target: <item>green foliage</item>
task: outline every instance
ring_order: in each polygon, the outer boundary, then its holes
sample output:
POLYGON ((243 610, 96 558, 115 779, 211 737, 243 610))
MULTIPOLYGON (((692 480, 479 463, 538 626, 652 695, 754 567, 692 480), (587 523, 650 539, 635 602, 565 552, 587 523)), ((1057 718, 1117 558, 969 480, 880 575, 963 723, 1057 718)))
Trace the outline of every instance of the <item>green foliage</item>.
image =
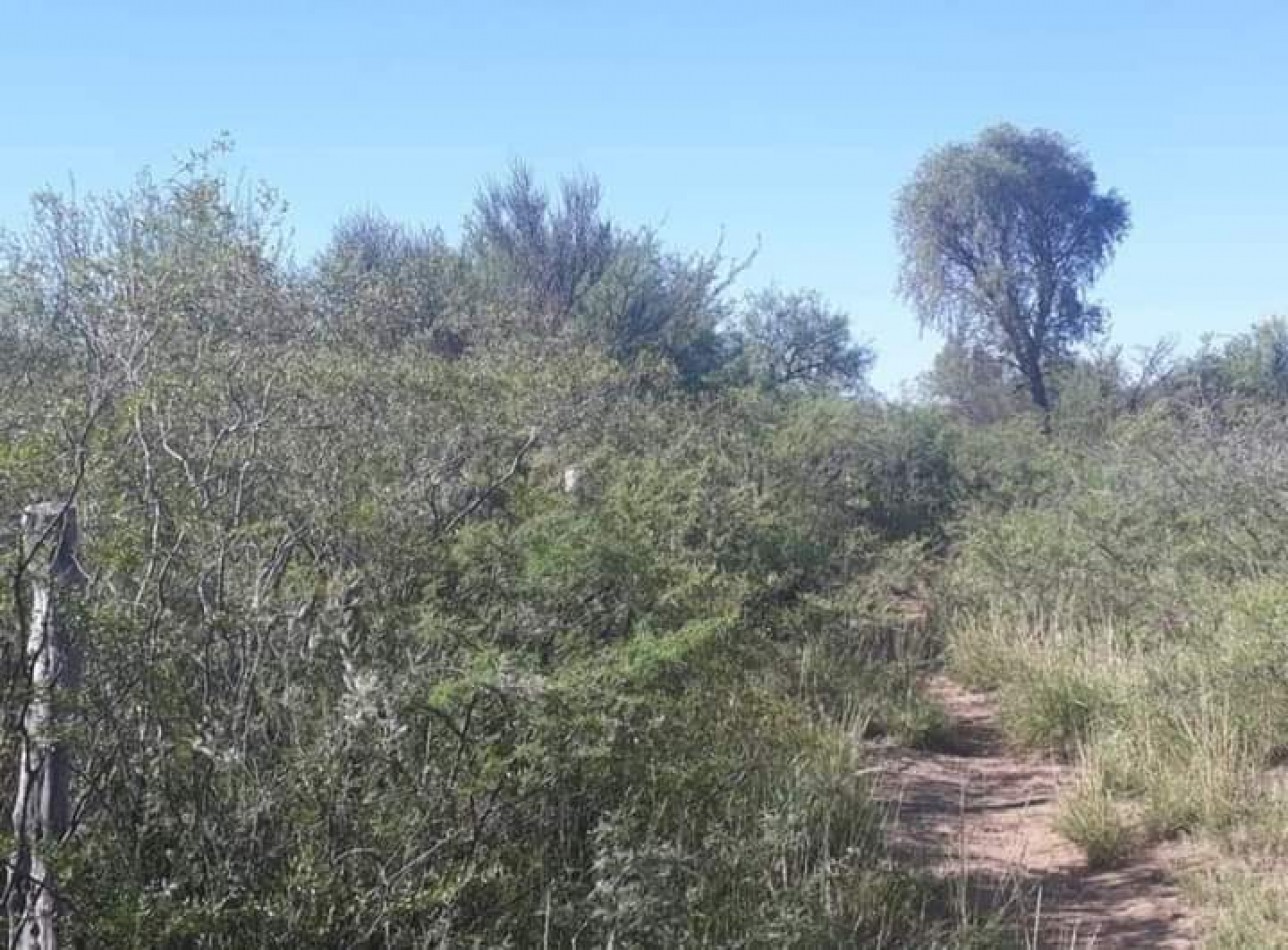
POLYGON ((983 346, 967 344, 950 339, 936 355, 933 365, 921 382, 926 396, 932 401, 943 403, 953 413, 974 425, 989 425, 1017 415, 1025 408, 1024 381, 1007 362, 992 355, 983 346))
POLYGON ((1088 739, 1094 729, 1113 717, 1116 699, 1105 686, 1086 677, 1084 671, 1071 671, 1055 668, 1048 671, 1035 671, 1031 677, 1008 686, 1003 693, 1002 721, 1009 735, 1022 746, 1050 751, 1069 758, 1088 739))
POLYGON ((1049 438, 1019 438, 1016 420, 965 433, 959 465, 970 488, 964 516, 950 527, 954 553, 939 590, 949 663, 961 678, 1000 691, 1005 727, 1022 746, 1061 752, 1075 763, 1079 777, 1063 794, 1057 828, 1084 851, 1091 866, 1113 865, 1164 839, 1206 840, 1205 870, 1194 875, 1193 893, 1204 905, 1206 938, 1215 945, 1275 946, 1283 942, 1283 923, 1274 912, 1284 832, 1282 790, 1272 771, 1282 762, 1288 697, 1283 678, 1287 525, 1277 502, 1286 479, 1283 420, 1272 388, 1222 386, 1197 399, 1185 368, 1133 409, 1118 387, 1060 406, 1049 438))
POLYGON ((1282 317, 1273 317, 1257 323, 1248 332, 1234 336, 1218 348, 1211 339, 1206 340, 1202 349, 1183 368, 1175 385, 1180 392, 1208 404, 1233 403, 1282 403, 1288 396, 1288 323, 1282 317))
POLYGON ((1236 950, 1247 947, 1281 950, 1288 946, 1288 915, 1285 911, 1285 891, 1282 873, 1268 874, 1254 862, 1245 861, 1231 867, 1225 864, 1198 869, 1189 875, 1188 890, 1210 913, 1211 923, 1207 929, 1205 945, 1216 950, 1236 950))
POLYGON ((615 254, 618 240, 615 227, 601 215, 599 186, 591 179, 567 179, 562 182, 557 203, 535 182, 531 169, 517 163, 506 180, 491 182, 479 195, 472 218, 467 222, 468 240, 474 252, 496 280, 502 293, 529 309, 533 318, 548 321, 566 318, 589 288, 606 272, 615 254))
POLYGON ((468 277, 460 286, 477 288, 478 299, 458 341, 563 340, 594 347, 629 366, 660 359, 687 385, 695 388, 722 369, 734 350, 732 344, 717 331, 730 312, 723 296, 742 265, 728 264, 719 253, 686 255, 667 250, 652 230, 624 230, 604 217, 598 183, 588 178, 563 180, 557 201, 537 183, 530 169, 518 164, 506 179, 488 184, 467 223, 463 253, 468 277))
POLYGON ((1102 309, 1087 302, 1085 293, 1107 264, 1129 228, 1128 205, 1116 192, 1098 192, 1095 174, 1088 160, 1060 135, 1042 130, 1026 132, 1006 124, 984 130, 974 143, 946 146, 926 156, 899 197, 894 221, 903 257, 901 289, 924 325, 936 327, 1007 362, 1026 382, 1034 406, 1046 412, 1052 405, 1047 379, 1052 365, 1067 356, 1071 347, 1102 332, 1106 318, 1102 309))
MULTIPOLYGON (((926 542, 940 540, 957 503, 954 430, 936 414, 875 407, 837 393, 854 385, 867 361, 809 295, 788 299, 787 336, 759 339, 759 359, 790 362, 799 322, 835 361, 800 385, 762 385, 730 370, 739 342, 728 332, 727 266, 716 257, 684 257, 606 221, 593 185, 574 182, 552 203, 524 173, 485 193, 461 245, 372 216, 347 221, 312 267, 296 271, 281 253, 280 210, 268 191, 245 201, 218 172, 218 155, 197 159, 172 179, 92 202, 42 197, 36 233, 12 246, 0 292, 8 399, 0 408, 0 511, 48 497, 75 497, 92 579, 75 617, 86 678, 66 728, 78 765, 79 826, 52 857, 70 903, 68 940, 87 947, 582 946, 932 946, 956 939, 929 883, 891 864, 856 739, 864 728, 928 740, 939 722, 911 685, 930 649, 923 624, 901 613, 893 595, 924 585, 926 542)), ((9 584, 0 595, 11 648, 4 654, 7 772, 12 775, 26 670, 13 649, 21 627, 9 584)))
POLYGON ((852 392, 861 388, 874 359, 871 350, 851 343, 847 315, 828 308, 819 295, 809 291, 787 293, 774 289, 750 295, 740 315, 741 354, 749 378, 766 386, 776 388, 799 388, 822 387, 852 392))
POLYGON ((1089 868, 1098 869, 1115 866, 1131 855, 1137 845, 1135 828, 1122 812, 1122 807, 1104 786, 1097 773, 1093 772, 1082 780, 1062 801, 1056 827, 1063 835, 1083 849, 1089 868))
POLYGON ((375 212, 351 217, 337 225, 330 243, 314 263, 317 287, 317 312, 322 331, 352 348, 392 349, 414 341, 444 356, 459 355, 470 340, 468 305, 471 280, 463 257, 447 244, 440 232, 412 229, 390 221, 375 212))

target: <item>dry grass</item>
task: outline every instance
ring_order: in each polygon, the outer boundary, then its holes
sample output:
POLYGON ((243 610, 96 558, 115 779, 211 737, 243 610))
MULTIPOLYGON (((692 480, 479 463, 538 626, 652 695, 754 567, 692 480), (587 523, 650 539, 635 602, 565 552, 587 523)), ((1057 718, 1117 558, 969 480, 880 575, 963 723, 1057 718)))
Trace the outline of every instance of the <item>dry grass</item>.
POLYGON ((1282 627, 1260 621, 1283 616, 1281 587, 1269 593, 1264 582, 1230 591, 1226 608, 1214 603, 1204 629, 1182 631, 1172 640, 1142 643, 1107 624, 1090 626, 1047 618, 1038 623, 1012 621, 997 613, 958 618, 948 637, 951 668, 965 680, 999 691, 1006 735, 1017 746, 1066 756, 1078 770, 1077 780, 1063 793, 1056 827, 1084 851, 1091 867, 1117 866, 1158 842, 1182 837, 1207 841, 1212 860, 1188 877, 1188 893, 1206 920, 1205 947, 1288 947, 1288 795, 1267 785, 1272 766, 1283 758, 1288 686, 1281 674, 1285 653, 1282 627))
POLYGON ((1056 821, 1056 829, 1084 851, 1089 868, 1099 869, 1119 865, 1138 849, 1140 837, 1139 826, 1124 803, 1116 798, 1106 785, 1102 774, 1093 768, 1082 771, 1074 787, 1063 795, 1056 821))

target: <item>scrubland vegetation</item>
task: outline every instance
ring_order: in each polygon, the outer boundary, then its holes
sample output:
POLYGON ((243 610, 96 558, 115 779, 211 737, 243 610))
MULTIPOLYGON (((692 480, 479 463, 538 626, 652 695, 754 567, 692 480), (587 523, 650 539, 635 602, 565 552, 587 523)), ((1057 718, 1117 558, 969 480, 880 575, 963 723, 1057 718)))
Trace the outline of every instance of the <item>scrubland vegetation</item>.
POLYGON ((1191 883, 1197 896, 1221 907, 1214 946, 1280 946, 1287 937, 1279 909, 1282 895, 1265 890, 1281 879, 1287 815, 1281 775, 1288 687, 1284 486, 1288 483, 1288 433, 1280 395, 1288 332, 1273 320, 1222 347, 1210 349, 1153 386, 1139 409, 1108 414, 1093 435, 1076 417, 1012 456, 1024 473, 1023 499, 981 501, 955 527, 959 542, 945 572, 938 601, 950 668, 965 682, 1000 691, 1005 729, 1018 746, 1061 754, 1079 765, 1083 779, 1064 800, 1061 828, 1097 864, 1115 864, 1156 842, 1183 837, 1200 840, 1220 857, 1202 860, 1191 883), (1222 894, 1234 874, 1251 875, 1233 906, 1222 894))
MULTIPOLYGON (((105 198, 37 197, 32 228, 8 238, 0 287, 0 505, 13 550, 22 507, 45 499, 77 505, 87 586, 65 610, 83 658, 83 688, 67 698, 60 740, 75 753, 73 830, 49 850, 68 940, 82 946, 950 947, 1007 945, 1007 909, 965 910, 947 884, 889 854, 872 794, 868 745, 941 743, 947 723, 917 690, 920 675, 944 665, 960 681, 999 692, 1010 741, 1075 761, 1082 777, 1063 802, 1061 828, 1097 865, 1117 862, 1157 841, 1187 836, 1215 852, 1190 882, 1214 946, 1276 946, 1288 939, 1274 867, 1288 842, 1288 804, 1276 780, 1288 717, 1288 420, 1288 328, 1275 320, 1190 357, 1134 358, 1092 341, 1104 321, 1082 294, 1126 229, 1126 205, 1097 205, 1107 229, 1076 279, 996 324, 944 296, 964 289, 952 268, 927 276, 932 245, 915 241, 920 205, 905 203, 901 226, 921 262, 904 279, 955 333, 916 400, 891 404, 864 384, 874 354, 850 337, 848 319, 810 291, 744 291, 740 261, 670 250, 659 235, 612 222, 588 180, 546 193, 521 168, 482 192, 458 242, 370 214, 344 221, 316 260, 292 259, 283 207, 271 190, 232 187, 208 155, 105 198)), ((23 557, 4 586, 4 775, 14 774, 31 690, 23 557)), ((4 848, 22 853, 21 827, 4 848)))

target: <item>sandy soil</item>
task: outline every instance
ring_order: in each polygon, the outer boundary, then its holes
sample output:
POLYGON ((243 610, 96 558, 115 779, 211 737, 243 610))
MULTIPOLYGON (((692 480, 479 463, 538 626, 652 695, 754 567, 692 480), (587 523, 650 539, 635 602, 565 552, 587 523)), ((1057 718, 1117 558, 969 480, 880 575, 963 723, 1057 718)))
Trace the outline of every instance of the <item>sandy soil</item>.
POLYGON ((890 810, 890 833, 895 845, 944 876, 962 883, 963 892, 982 902, 1002 900, 1022 901, 1030 930, 1025 939, 1029 946, 1060 948, 1187 948, 1196 946, 1194 915, 1184 905, 1172 875, 1180 853, 1157 848, 1114 870, 1090 872, 1080 851, 1053 829, 1059 788, 1073 777, 1067 765, 1008 752, 998 727, 996 706, 990 696, 969 691, 942 677, 929 681, 927 691, 941 704, 954 724, 951 752, 890 750, 882 756, 879 789, 890 810))

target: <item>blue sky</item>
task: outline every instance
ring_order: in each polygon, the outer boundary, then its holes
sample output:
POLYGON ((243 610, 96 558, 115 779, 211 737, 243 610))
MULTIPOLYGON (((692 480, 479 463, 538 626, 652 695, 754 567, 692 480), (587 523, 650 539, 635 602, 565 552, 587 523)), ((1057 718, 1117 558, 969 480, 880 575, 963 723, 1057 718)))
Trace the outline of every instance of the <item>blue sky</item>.
POLYGON ((762 250, 745 283, 814 287, 852 314, 855 332, 879 350, 876 383, 889 392, 926 367, 940 340, 921 333, 893 292, 898 263, 889 222, 893 195, 926 150, 1000 120, 1060 130, 1088 150, 1104 184, 1118 189, 1132 202, 1135 228, 1098 292, 1113 314, 1115 339, 1131 348, 1170 335, 1191 347, 1203 332, 1232 333, 1288 306, 1288 3, 1171 0, 818 2, 421 2, 260 0, 202 4, 0 0, 0 223, 21 228, 30 192, 74 179, 81 191, 122 186, 145 164, 164 171, 175 157, 227 130, 237 143, 236 167, 277 185, 291 204, 297 247, 306 254, 320 246, 337 217, 372 206, 395 218, 456 228, 480 182, 522 157, 544 176, 586 170, 601 177, 612 213, 623 222, 659 225, 672 245, 694 249, 762 250))

